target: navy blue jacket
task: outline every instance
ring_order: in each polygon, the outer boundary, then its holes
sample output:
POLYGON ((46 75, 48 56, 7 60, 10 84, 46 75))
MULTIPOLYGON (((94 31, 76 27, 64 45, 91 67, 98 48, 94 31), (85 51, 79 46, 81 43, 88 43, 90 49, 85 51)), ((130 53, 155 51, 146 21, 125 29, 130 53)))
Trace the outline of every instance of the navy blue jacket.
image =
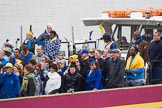
POLYGON ((155 65, 153 66, 157 65, 162 64, 162 61, 160 62, 154 62, 154 60, 162 60, 162 45, 162 41, 154 41, 150 43, 150 46, 148 52, 150 62, 151 62, 155 65))
POLYGON ((49 35, 46 31, 39 36, 38 37, 36 41, 36 42, 38 45, 42 45, 44 47, 45 46, 45 42, 49 40, 50 36, 49 35))

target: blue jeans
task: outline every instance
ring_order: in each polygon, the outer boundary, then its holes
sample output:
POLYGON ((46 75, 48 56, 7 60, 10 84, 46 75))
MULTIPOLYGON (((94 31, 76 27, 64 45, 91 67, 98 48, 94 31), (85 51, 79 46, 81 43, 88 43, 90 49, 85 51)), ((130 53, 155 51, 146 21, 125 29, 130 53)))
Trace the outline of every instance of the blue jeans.
POLYGON ((140 86, 144 85, 144 79, 136 79, 138 80, 127 79, 126 82, 126 87, 135 86, 140 86))

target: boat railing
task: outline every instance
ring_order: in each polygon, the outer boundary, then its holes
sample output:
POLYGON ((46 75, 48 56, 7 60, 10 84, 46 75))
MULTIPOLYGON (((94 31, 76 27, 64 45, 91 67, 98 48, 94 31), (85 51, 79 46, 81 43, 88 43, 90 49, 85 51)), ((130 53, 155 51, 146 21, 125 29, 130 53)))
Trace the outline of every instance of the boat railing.
POLYGON ((162 78, 155 79, 153 76, 153 72, 154 64, 157 63, 162 62, 162 60, 151 60, 151 64, 148 65, 147 73, 148 75, 147 74, 148 80, 149 85, 150 84, 154 84, 154 82, 158 81, 162 82, 162 78))

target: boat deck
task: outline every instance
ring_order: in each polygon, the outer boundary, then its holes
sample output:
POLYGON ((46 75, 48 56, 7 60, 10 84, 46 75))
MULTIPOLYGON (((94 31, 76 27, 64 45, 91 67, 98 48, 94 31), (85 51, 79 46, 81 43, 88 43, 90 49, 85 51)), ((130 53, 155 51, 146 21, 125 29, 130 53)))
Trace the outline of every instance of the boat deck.
POLYGON ((0 100, 0 106, 3 108, 10 108, 12 105, 12 108, 18 108, 20 107, 27 108, 66 108, 64 107, 71 108, 118 108, 115 106, 120 106, 119 108, 124 108, 126 107, 120 107, 124 105, 128 105, 126 108, 139 108, 138 105, 142 105, 143 104, 147 105, 147 108, 158 108, 162 107, 162 85, 150 85, 148 86, 135 87, 123 88, 111 89, 107 90, 79 92, 75 93, 57 94, 55 95, 27 97, 10 99, 2 100, 0 100), (133 105, 137 103, 136 107, 131 106, 129 107, 129 105, 133 105))

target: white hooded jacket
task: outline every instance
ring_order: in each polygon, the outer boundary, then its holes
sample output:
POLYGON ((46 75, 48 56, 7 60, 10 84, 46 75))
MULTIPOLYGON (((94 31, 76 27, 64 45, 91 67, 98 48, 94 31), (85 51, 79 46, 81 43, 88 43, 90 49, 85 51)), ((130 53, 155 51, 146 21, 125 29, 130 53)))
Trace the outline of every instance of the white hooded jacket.
POLYGON ((47 81, 45 89, 45 92, 47 95, 52 91, 60 88, 61 84, 61 77, 57 72, 51 73, 52 72, 48 73, 49 80, 47 81))

